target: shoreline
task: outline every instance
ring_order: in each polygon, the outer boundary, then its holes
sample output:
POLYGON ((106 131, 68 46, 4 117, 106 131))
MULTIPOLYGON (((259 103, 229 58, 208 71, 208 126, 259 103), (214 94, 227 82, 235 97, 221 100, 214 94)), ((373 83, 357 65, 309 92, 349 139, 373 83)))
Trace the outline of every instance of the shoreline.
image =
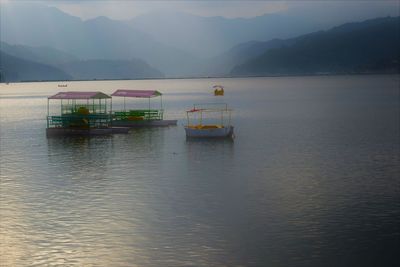
POLYGON ((367 73, 325 73, 303 74, 295 74, 263 75, 258 75, 236 76, 215 76, 183 77, 171 77, 149 78, 127 79, 103 79, 81 80, 28 80, 18 81, 0 82, 0 84, 5 84, 7 85, 11 83, 27 83, 54 82, 63 83, 74 82, 107 81, 133 81, 156 80, 179 80, 210 79, 232 79, 255 78, 264 78, 287 77, 303 77, 326 76, 349 76, 384 75, 400 75, 400 72, 375 72, 367 73))

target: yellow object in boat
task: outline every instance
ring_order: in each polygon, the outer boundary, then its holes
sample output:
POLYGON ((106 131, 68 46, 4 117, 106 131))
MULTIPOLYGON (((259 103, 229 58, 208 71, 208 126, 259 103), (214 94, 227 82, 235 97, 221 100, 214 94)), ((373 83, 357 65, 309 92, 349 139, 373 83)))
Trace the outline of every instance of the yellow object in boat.
POLYGON ((201 129, 212 129, 223 128, 223 126, 219 125, 194 125, 192 126, 188 127, 190 128, 203 130, 201 129))
POLYGON ((77 112, 79 113, 77 114, 88 115, 89 114, 89 110, 85 107, 79 107, 77 112))

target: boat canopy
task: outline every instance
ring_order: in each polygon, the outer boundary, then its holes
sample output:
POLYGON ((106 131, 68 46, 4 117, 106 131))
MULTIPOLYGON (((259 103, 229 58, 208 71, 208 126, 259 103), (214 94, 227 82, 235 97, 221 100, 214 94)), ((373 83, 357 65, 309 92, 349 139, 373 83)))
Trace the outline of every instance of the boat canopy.
POLYGON ((88 92, 74 91, 71 91, 67 92, 60 92, 52 96, 48 97, 48 99, 94 99, 104 99, 111 98, 110 96, 101 92, 88 92))
POLYGON ((150 98, 159 96, 163 95, 158 91, 154 90, 135 90, 123 89, 119 89, 115 91, 111 96, 125 97, 144 98, 150 98))

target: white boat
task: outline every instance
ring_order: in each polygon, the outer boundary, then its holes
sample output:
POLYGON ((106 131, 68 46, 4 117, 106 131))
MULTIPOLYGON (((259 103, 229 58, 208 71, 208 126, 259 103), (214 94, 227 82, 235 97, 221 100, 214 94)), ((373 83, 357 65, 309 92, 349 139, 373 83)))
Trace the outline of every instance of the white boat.
POLYGON ((234 128, 231 124, 231 117, 232 109, 228 108, 227 104, 223 103, 209 103, 207 104, 195 104, 193 108, 187 111, 187 123, 185 127, 186 136, 190 138, 234 138, 234 128))

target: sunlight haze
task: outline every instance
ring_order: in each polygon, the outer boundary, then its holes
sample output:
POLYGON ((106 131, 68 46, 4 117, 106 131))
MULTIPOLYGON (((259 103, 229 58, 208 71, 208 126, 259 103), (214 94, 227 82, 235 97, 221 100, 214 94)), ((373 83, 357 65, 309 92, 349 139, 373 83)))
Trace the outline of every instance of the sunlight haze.
POLYGON ((128 1, 92 1, 86 0, 58 1, 54 0, 42 1, 29 1, 1 0, 1 3, 32 3, 55 7, 67 13, 85 19, 83 20, 103 16, 120 20, 130 19, 139 15, 156 12, 181 12, 205 17, 216 16, 221 16, 227 18, 248 18, 266 14, 279 13, 285 13, 293 15, 306 16, 310 16, 320 20, 332 20, 332 22, 340 22, 340 20, 363 19, 380 16, 386 16, 390 15, 395 16, 399 14, 399 1, 128 1))

